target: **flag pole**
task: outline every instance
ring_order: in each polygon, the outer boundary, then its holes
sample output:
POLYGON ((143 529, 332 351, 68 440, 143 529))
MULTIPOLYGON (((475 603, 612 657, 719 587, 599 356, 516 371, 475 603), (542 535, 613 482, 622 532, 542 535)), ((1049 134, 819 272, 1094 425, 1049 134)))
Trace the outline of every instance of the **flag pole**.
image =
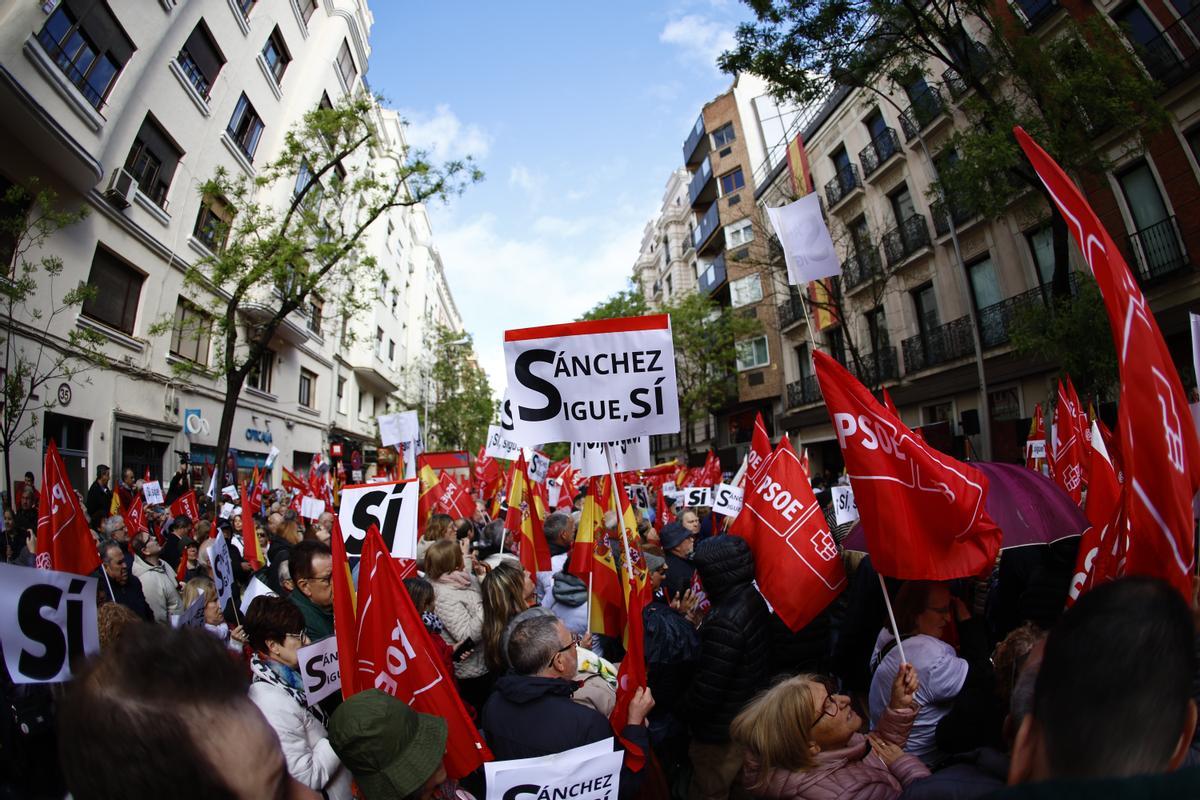
POLYGON ((111 602, 116 602, 115 595, 107 572, 102 563, 101 568, 101 572, 103 575, 106 583, 110 598, 111 602))
POLYGON ((889 594, 882 574, 877 573, 887 610, 892 629, 895 636, 898 650, 900 654, 901 664, 908 663, 903 648, 901 637, 897 626, 889 594))
POLYGON ((625 559, 626 575, 632 590, 633 582, 633 577, 631 561, 631 553, 628 540, 627 532, 623 523, 623 516, 621 511, 618 493, 619 489, 616 479, 613 462, 611 456, 609 444, 605 442, 604 449, 607 466, 612 486, 612 493, 613 507, 621 534, 625 559))

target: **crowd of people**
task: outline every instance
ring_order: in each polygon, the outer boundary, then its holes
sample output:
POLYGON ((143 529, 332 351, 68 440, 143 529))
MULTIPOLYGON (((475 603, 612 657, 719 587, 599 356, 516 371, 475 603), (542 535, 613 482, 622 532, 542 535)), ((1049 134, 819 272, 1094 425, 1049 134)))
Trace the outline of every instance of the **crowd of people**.
MULTIPOLYGON (((542 524, 553 570, 531 576, 512 552, 516 540, 479 502, 470 520, 435 514, 424 524, 416 574, 404 583, 446 671, 495 758, 505 760, 553 754, 615 736, 650 755, 644 768, 622 770, 622 798, 894 798, 1199 797, 1197 609, 1164 583, 1128 577, 1091 590, 1065 612, 1079 538, 1001 552, 990 578, 943 582, 885 580, 896 620, 893 628, 870 556, 845 551, 849 586, 827 610, 800 631, 789 630, 756 588, 754 552, 706 509, 675 508, 668 524, 639 509, 636 532, 654 596, 642 613, 647 686, 634 694, 622 730, 611 727, 623 642, 589 629, 588 575, 571 574, 569 554, 580 521, 581 494, 572 510, 550 513, 542 524)), ((2 685, 7 714, 0 746, 0 797, 149 798, 461 798, 486 792, 481 772, 453 781, 446 774, 447 723, 374 689, 309 703, 300 672, 299 650, 334 634, 333 512, 308 521, 295 515, 286 490, 266 492, 257 516, 227 515, 201 496, 198 520, 147 507, 145 530, 129 531, 121 514, 111 515, 110 472, 103 467, 85 500, 96 545, 100 651, 65 685, 2 685), (210 557, 216 536, 223 537, 234 567, 234 598, 220 606, 210 557), (172 622, 203 599, 203 625, 177 628, 172 622), (242 557, 246 536, 256 536, 266 562, 257 568, 242 557), (268 587, 240 611, 253 579, 268 587)), ((32 567, 38 500, 30 474, 16 510, 5 510, 7 560, 32 567)), ((611 512, 604 522, 619 564, 621 530, 611 512)), ((131 469, 124 470, 125 491, 140 491, 131 469)), ((183 476, 166 495, 189 490, 183 476)))

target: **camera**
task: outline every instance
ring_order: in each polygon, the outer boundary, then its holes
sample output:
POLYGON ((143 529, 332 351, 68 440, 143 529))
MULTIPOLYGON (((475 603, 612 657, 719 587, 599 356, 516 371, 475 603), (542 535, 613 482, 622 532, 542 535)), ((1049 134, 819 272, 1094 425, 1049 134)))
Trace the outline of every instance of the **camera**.
POLYGON ((190 465, 190 452, 184 451, 174 450, 179 458, 181 464, 186 465, 190 465))

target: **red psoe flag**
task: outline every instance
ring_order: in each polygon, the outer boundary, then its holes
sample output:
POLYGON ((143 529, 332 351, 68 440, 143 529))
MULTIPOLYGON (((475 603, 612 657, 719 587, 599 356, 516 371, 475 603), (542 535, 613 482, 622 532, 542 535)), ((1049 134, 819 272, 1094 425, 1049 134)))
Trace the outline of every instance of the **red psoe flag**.
POLYGON ((1070 496, 1076 504, 1082 504, 1084 461, 1084 452, 1077 425, 1077 418, 1073 402, 1060 380, 1057 389, 1057 400, 1053 418, 1050 460, 1053 477, 1057 485, 1070 496))
POLYGON ((751 444, 747 457, 746 487, 755 485, 762 472, 768 460, 772 450, 769 437, 761 413, 757 413, 753 430, 751 444))
POLYGON ((1192 501, 1200 484, 1200 444, 1182 386, 1157 324, 1143 294, 1117 246, 1083 196, 1062 170, 1019 126, 1013 132, 1065 220, 1098 285, 1107 309, 1119 367, 1121 388, 1118 417, 1119 450, 1125 477, 1124 501, 1114 520, 1124 515, 1125 573, 1164 578, 1190 600, 1190 572, 1194 554, 1192 501))
POLYGON ((1025 448, 1025 464, 1028 469, 1038 472, 1042 472, 1042 465, 1046 463, 1046 433, 1041 404, 1037 403, 1035 409, 1025 448))
POLYGON ((456 520, 461 519, 471 519, 475 511, 475 503, 465 488, 450 478, 446 472, 440 476, 435 505, 436 511, 447 514, 456 520))
POLYGON ((35 564, 40 568, 88 575, 101 565, 95 541, 90 531, 85 513, 67 476, 67 470, 52 439, 46 451, 40 493, 36 535, 37 541, 35 564))
POLYGON ((474 470, 474 481, 478 498, 485 501, 493 497, 499 489, 503 476, 499 465, 494 458, 486 455, 486 447, 481 447, 476 459, 474 470))
POLYGON ((180 496, 169 506, 169 510, 172 517, 185 516, 189 518, 194 523, 198 522, 200 518, 198 507, 198 501, 194 490, 189 490, 187 493, 180 496))
POLYGON ((842 452, 866 536, 873 565, 881 575, 902 579, 945 580, 982 574, 992 570, 1002 534, 985 510, 988 481, 980 471, 931 448, 877 402, 866 388, 831 357, 819 351, 813 353, 818 378, 842 452))
POLYGON ((147 525, 145 517, 145 508, 144 499, 141 494, 137 494, 134 498, 129 508, 122 511, 129 537, 131 538, 137 535, 141 532, 147 530, 147 525))
POLYGON ((576 470, 568 468, 562 472, 559 478, 560 482, 560 487, 558 499, 555 505, 555 511, 565 511, 569 512, 573 510, 575 497, 579 490, 575 479, 576 475, 576 470))
POLYGON ((648 604, 649 586, 644 583, 639 587, 638 582, 625 575, 625 579, 629 584, 629 596, 627 620, 627 637, 628 647, 625 658, 621 661, 617 678, 616 702, 609 718, 616 737, 620 740, 625 751, 624 762, 632 771, 639 772, 644 767, 646 759, 642 748, 620 735, 628 723, 629 706, 639 688, 647 687, 647 673, 644 654, 643 608, 648 604))
MULTIPOLYGON (((339 654, 339 664, 357 665, 357 598, 343 536, 338 519, 335 514, 330 545, 332 552, 332 567, 331 586, 333 597, 334 630, 339 654)), ((343 699, 347 699, 359 691, 357 669, 341 669, 341 686, 343 699)), ((373 535, 379 537, 378 529, 373 525, 368 530, 368 539, 373 535)))
POLYGON ((722 481, 722 472, 719 460, 711 448, 707 451, 705 463, 702 469, 699 481, 696 485, 714 487, 719 485, 722 481))
POLYGON ((732 532, 746 539, 754 555, 756 578, 760 590, 779 616, 792 631, 798 631, 818 616, 845 587, 846 575, 838 548, 798 458, 784 435, 756 483, 747 486, 742 511, 735 520, 732 532))

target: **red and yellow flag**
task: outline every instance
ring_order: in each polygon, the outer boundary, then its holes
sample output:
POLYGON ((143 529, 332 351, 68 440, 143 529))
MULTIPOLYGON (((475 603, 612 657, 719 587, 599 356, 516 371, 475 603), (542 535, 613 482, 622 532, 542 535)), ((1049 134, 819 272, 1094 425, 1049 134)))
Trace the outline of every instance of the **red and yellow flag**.
MULTIPOLYGON (((358 691, 357 648, 357 627, 356 623, 357 597, 343 537, 337 516, 334 516, 331 544, 333 566, 332 579, 334 627, 340 663, 348 666, 340 670, 343 699, 347 699, 358 691)), ((372 525, 367 536, 378 535, 376 526, 372 525)))
POLYGON ((260 548, 251 507, 249 501, 245 483, 240 486, 242 517, 243 558, 250 564, 253 571, 258 571, 266 562, 260 548))
POLYGON ((508 508, 505 520, 505 529, 519 541, 518 555, 522 564, 532 575, 552 569, 549 547, 544 535, 542 525, 545 514, 545 503, 531 485, 523 453, 515 461, 508 497, 508 508))

